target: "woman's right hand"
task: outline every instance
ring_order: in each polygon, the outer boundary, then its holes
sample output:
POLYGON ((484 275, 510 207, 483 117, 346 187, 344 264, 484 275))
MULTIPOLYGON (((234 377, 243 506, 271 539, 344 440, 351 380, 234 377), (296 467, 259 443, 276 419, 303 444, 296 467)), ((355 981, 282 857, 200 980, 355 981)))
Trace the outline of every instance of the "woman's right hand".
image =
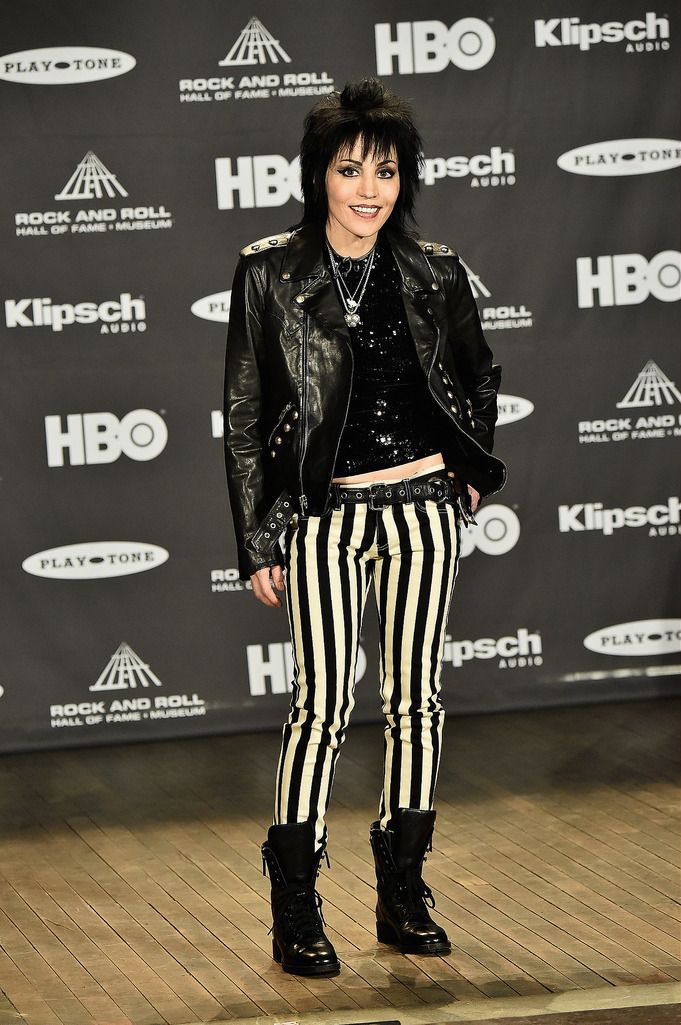
POLYGON ((271 567, 264 567, 250 575, 254 596, 266 606, 276 608, 282 605, 281 600, 275 592, 274 587, 281 591, 285 589, 284 575, 283 568, 277 564, 271 567))

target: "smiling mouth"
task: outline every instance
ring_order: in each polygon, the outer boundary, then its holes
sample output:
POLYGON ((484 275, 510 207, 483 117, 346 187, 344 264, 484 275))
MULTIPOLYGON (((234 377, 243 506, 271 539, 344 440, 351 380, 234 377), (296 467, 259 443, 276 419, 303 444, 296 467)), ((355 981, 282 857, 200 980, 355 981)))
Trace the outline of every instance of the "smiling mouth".
POLYGON ((379 206, 371 205, 358 205, 350 207, 353 211, 361 216, 372 216, 378 213, 381 208, 379 206))

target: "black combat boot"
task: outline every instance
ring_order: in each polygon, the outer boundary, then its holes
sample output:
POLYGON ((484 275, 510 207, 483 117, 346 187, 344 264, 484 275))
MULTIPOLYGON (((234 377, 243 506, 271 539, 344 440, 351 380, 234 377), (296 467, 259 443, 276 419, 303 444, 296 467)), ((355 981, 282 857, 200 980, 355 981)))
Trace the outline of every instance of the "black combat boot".
POLYGON ((435 902, 431 891, 420 875, 427 850, 432 850, 432 837, 436 812, 400 807, 392 820, 394 829, 383 830, 377 820, 370 828, 370 840, 375 862, 377 881, 377 937, 379 941, 399 945, 401 952, 407 954, 447 954, 452 951, 446 932, 431 919, 427 905, 434 908, 435 902))
POLYGON ((274 960, 282 965, 283 970, 292 974, 321 976, 339 974, 340 964, 333 946, 324 933, 321 909, 322 899, 315 887, 322 857, 326 854, 326 844, 315 854, 315 831, 313 823, 309 821, 269 826, 267 841, 261 845, 264 875, 266 865, 270 875, 273 924, 271 929, 274 960))

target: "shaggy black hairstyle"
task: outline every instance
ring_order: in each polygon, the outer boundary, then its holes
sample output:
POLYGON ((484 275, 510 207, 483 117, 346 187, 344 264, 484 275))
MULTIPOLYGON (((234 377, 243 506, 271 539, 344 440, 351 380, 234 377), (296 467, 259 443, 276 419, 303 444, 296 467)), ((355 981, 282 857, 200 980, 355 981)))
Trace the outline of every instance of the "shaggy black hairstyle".
POLYGON ((419 174, 423 165, 422 140, 412 120, 412 109, 407 102, 390 91, 377 78, 366 78, 358 82, 347 83, 342 91, 336 90, 318 101, 306 116, 300 151, 301 179, 304 209, 300 224, 312 222, 325 223, 328 211, 325 182, 327 168, 339 153, 349 152, 360 135, 362 139, 362 161, 370 154, 377 160, 389 159, 392 147, 396 150, 400 179, 400 192, 386 225, 406 234, 414 223, 414 205, 419 186, 419 174))

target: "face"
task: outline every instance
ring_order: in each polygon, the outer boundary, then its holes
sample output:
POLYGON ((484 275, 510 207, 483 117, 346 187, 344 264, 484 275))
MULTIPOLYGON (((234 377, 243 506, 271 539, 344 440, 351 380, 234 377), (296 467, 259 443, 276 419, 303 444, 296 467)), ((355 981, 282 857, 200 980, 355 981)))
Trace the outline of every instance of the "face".
POLYGON ((376 234, 389 217, 399 195, 400 183, 396 152, 392 149, 388 159, 378 161, 375 154, 369 153, 363 162, 361 154, 361 137, 354 142, 351 151, 343 151, 330 162, 326 176, 326 189, 328 208, 328 228, 332 234, 347 233, 358 238, 366 238, 376 234))

